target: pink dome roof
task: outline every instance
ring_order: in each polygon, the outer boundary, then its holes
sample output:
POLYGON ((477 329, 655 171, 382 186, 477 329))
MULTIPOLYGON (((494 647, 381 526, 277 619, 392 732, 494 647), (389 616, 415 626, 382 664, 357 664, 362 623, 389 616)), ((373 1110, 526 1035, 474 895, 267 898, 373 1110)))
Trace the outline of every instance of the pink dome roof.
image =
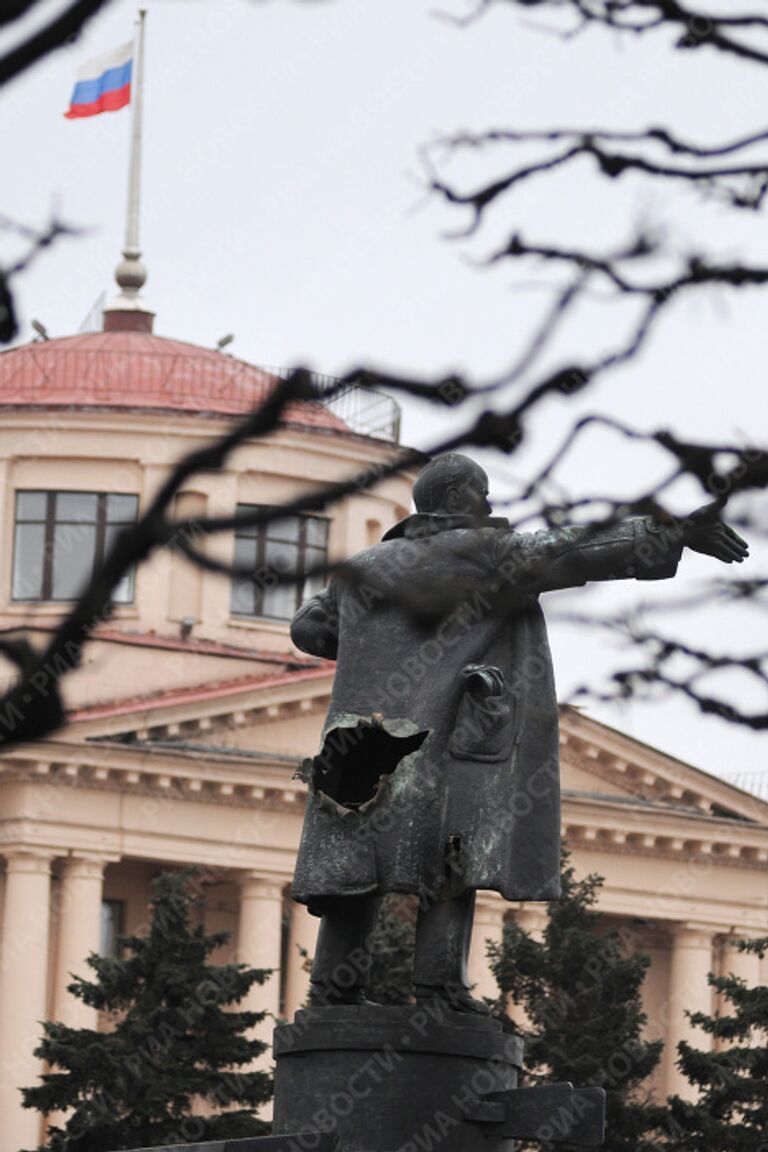
MULTIPOLYGON (((278 379, 274 374, 216 351, 140 331, 89 333, 28 344, 0 353, 0 406, 112 408, 137 411, 158 410, 206 414, 240 415, 254 408, 269 394, 278 379)), ((302 402, 286 408, 285 423, 349 433, 350 427, 320 403, 302 402)))

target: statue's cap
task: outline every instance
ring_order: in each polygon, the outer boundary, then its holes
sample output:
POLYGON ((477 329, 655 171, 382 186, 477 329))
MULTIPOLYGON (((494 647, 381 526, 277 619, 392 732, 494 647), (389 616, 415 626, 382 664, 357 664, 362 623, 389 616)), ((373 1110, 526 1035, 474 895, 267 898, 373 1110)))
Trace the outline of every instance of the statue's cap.
POLYGON ((435 513, 445 511, 445 497, 451 488, 469 485, 487 487, 487 475, 482 467, 468 456, 458 453, 444 453, 431 460, 420 472, 413 489, 413 498, 418 512, 435 513))

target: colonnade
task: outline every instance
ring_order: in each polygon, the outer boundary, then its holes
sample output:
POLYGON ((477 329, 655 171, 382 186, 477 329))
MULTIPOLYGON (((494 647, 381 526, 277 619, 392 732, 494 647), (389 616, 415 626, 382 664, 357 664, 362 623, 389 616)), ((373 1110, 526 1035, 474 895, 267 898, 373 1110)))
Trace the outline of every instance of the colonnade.
MULTIPOLYGON (((52 1017, 75 1027, 97 1027, 96 1012, 66 991, 73 974, 86 975, 85 956, 99 949, 104 869, 109 860, 85 852, 58 858, 56 896, 51 883, 55 852, 22 847, 17 850, 3 849, 5 872, 0 951, 0 1114, 3 1118, 0 1152, 17 1152, 20 1147, 34 1147, 41 1135, 38 1113, 20 1108, 18 1086, 34 1085, 42 1069, 33 1052, 41 1037, 41 1021, 52 1017)), ((239 897, 237 953, 239 960, 258 968, 285 969, 282 982, 276 978, 252 987, 243 1007, 268 1014, 256 1033, 269 1043, 274 1020, 282 1014, 290 1019, 306 998, 309 981, 302 953, 313 955, 318 922, 301 906, 292 904, 284 954, 287 877, 267 877, 252 871, 237 874, 239 897)), ((677 1043, 684 1039, 698 1047, 708 1047, 711 1040, 686 1017, 685 1010, 711 1012, 713 999, 706 975, 715 968, 741 976, 752 986, 760 981, 760 962, 756 956, 738 951, 738 938, 710 923, 668 923, 670 946, 668 993, 661 1007, 666 1043, 666 1090, 687 1096, 692 1090, 673 1064, 677 1043)), ((508 905, 491 893, 480 893, 477 902, 468 971, 477 995, 495 997, 498 992, 486 959, 487 940, 500 941, 508 905)), ((515 918, 531 933, 540 937, 547 918, 543 906, 529 905, 513 911, 515 918)))
POLYGON ((708 972, 715 970, 724 975, 730 974, 743 978, 750 987, 761 982, 761 963, 757 954, 741 952, 738 947, 739 940, 749 938, 748 934, 722 934, 716 941, 716 932, 711 925, 684 922, 673 925, 668 998, 664 1006, 666 1030, 666 1092, 688 1099, 695 1097, 695 1090, 675 1065, 675 1056, 678 1042, 685 1041, 697 1049, 708 1050, 712 1045, 712 1037, 691 1022, 685 1012, 711 1014, 715 1006, 713 989, 707 982, 708 972), (720 954, 719 959, 713 953, 716 943, 720 954))
MULTIPOLYGON (((43 1069, 34 1052, 42 1037, 41 1022, 51 1018, 77 1028, 97 1028, 97 1012, 67 992, 74 975, 92 975, 84 960, 100 946, 104 869, 111 860, 88 853, 66 855, 25 847, 17 850, 3 849, 4 873, 0 919, 0 1094, 0 1152, 13 1152, 38 1145, 41 1135, 41 1118, 37 1112, 21 1108, 19 1087, 35 1085, 43 1069), (52 885, 54 861, 58 884, 52 885)), ((269 878, 247 871, 238 875, 239 903, 237 957, 253 967, 281 970, 286 878, 269 878)), ((284 980, 285 1015, 292 1015, 305 1001, 309 980, 298 948, 313 954, 317 920, 309 916, 303 907, 292 906, 284 980)), ((252 986, 243 1007, 268 1014, 255 1034, 269 1043, 280 1008, 281 980, 276 977, 252 986)), ((270 1064, 269 1052, 260 1063, 270 1064)))

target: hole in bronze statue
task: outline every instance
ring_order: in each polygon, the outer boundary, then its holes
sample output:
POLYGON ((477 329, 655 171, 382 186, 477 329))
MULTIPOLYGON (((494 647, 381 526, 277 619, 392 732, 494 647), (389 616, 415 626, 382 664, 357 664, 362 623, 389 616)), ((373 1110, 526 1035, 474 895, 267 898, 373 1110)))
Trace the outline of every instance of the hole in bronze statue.
POLYGON ((327 733, 321 753, 314 759, 313 778, 315 788, 342 806, 356 811, 374 799, 382 782, 394 772, 403 759, 421 747, 429 732, 422 731, 406 736, 394 736, 380 725, 361 720, 355 727, 336 727, 327 733))

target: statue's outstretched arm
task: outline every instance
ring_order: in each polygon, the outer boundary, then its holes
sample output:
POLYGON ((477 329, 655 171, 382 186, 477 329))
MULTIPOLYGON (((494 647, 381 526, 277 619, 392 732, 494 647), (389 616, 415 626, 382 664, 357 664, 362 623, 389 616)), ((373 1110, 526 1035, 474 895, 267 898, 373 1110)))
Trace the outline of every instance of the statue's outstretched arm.
POLYGON ((501 533, 499 567, 511 588, 534 593, 580 586, 588 582, 621 579, 664 579, 675 575, 684 543, 681 529, 677 526, 658 526, 647 517, 629 519, 608 525, 566 527, 525 534, 501 533))
POLYGON ((622 579, 661 579, 674 577, 684 547, 712 556, 726 563, 740 562, 749 554, 746 542, 718 518, 719 505, 709 505, 685 517, 661 523, 650 517, 637 517, 607 525, 565 527, 528 534, 500 533, 499 567, 511 587, 536 593, 579 586, 591 581, 622 579))

